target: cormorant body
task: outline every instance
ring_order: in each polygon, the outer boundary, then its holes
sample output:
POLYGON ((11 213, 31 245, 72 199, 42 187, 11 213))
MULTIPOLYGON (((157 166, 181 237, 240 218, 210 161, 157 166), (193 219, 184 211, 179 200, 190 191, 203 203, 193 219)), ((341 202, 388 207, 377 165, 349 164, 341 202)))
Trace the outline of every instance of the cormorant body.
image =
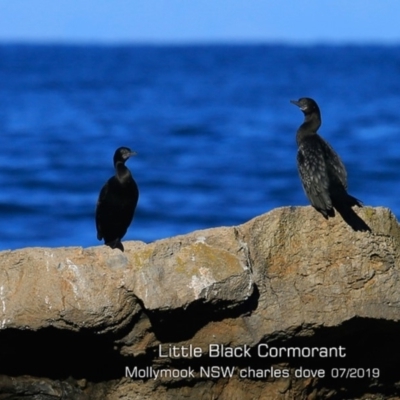
POLYGON ((346 221, 356 230, 369 230, 369 227, 361 220, 364 225, 360 223, 354 224, 354 218, 360 219, 354 212, 351 207, 356 205, 362 208, 362 202, 347 193, 347 173, 344 165, 339 156, 333 149, 317 132, 321 124, 321 117, 319 108, 317 104, 313 99, 307 98, 301 98, 297 101, 291 100, 292 103, 299 107, 304 114, 305 118, 303 122, 297 131, 296 139, 298 147, 297 160, 298 170, 305 193, 314 208, 322 214, 327 219, 335 216, 335 209, 339 212, 346 221), (353 221, 348 222, 350 213, 353 221))
POLYGON ((136 153, 125 147, 120 147, 115 152, 113 162, 114 160, 115 175, 108 180, 101 190, 98 199, 96 209, 96 220, 97 236, 98 240, 104 239, 104 243, 112 248, 119 248, 122 252, 124 249, 121 240, 126 233, 128 228, 132 221, 139 197, 139 191, 136 183, 131 174, 130 170, 125 166, 125 162, 136 153))

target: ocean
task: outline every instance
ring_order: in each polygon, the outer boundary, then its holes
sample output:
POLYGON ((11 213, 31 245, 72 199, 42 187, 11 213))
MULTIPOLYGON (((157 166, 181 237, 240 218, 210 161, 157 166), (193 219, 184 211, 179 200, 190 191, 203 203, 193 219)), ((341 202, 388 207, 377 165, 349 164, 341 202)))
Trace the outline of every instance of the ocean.
POLYGON ((31 246, 93 246, 102 244, 96 239, 94 213, 98 194, 105 181, 113 175, 112 157, 117 147, 126 146, 138 152, 127 163, 139 186, 140 196, 134 220, 124 240, 141 240, 147 242, 210 227, 238 225, 277 207, 308 205, 297 173, 295 133, 304 118, 300 110, 288 101, 310 96, 318 102, 322 113, 322 126, 319 132, 340 155, 348 171, 349 193, 371 206, 386 206, 400 217, 400 46, 336 46, 242 45, 120 46, 0 45, 0 250, 14 249, 31 246))

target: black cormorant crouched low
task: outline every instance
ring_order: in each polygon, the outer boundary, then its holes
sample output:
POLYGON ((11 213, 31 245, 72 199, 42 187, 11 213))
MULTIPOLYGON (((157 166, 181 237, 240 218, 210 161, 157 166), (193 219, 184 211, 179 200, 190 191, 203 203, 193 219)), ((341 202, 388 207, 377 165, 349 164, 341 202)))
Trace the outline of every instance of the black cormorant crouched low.
POLYGON ((115 151, 114 160, 115 175, 108 180, 101 190, 98 199, 96 209, 96 220, 97 236, 98 240, 104 239, 104 243, 112 248, 116 248, 125 251, 121 241, 132 221, 137 204, 139 195, 139 191, 136 183, 131 174, 130 170, 125 166, 125 162, 136 153, 125 147, 120 147, 115 151))
POLYGON ((297 165, 303 188, 312 206, 318 211, 327 219, 335 216, 335 209, 341 214, 344 220, 355 230, 361 231, 370 230, 367 224, 352 210, 352 206, 357 206, 362 207, 362 202, 347 193, 347 175, 345 167, 338 155, 329 144, 322 137, 318 135, 317 131, 321 125, 321 119, 320 110, 316 102, 310 98, 301 98, 297 101, 291 100, 292 103, 299 107, 304 114, 305 118, 303 122, 297 131, 296 139, 298 147, 297 160, 297 165))

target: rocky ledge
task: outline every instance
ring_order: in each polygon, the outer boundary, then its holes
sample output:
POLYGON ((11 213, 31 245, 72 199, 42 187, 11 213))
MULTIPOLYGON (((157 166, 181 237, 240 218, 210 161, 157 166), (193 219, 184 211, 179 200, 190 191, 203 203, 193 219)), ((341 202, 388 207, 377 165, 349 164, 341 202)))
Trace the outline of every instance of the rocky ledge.
POLYGON ((400 233, 398 222, 388 209, 366 207, 355 211, 371 227, 371 232, 355 232, 338 216, 328 221, 310 207, 287 207, 274 210, 239 226, 209 229, 146 244, 142 242, 124 242, 125 253, 102 246, 87 248, 32 248, 0 252, 0 399, 142 399, 339 399, 400 399, 399 323, 400 313, 400 288, 399 267, 400 233))

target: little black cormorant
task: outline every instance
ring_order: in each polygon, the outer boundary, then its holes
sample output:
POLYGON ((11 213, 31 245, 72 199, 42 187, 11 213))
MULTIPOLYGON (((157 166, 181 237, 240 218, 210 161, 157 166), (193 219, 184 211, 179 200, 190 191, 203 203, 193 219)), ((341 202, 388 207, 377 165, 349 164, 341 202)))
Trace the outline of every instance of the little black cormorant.
POLYGON ((356 205, 362 208, 362 202, 347 193, 347 173, 345 167, 337 153, 333 149, 317 132, 321 124, 321 119, 320 110, 316 102, 310 98, 301 98, 297 101, 291 100, 292 103, 299 107, 304 114, 305 118, 303 122, 297 131, 296 139, 298 147, 297 160, 297 165, 303 188, 312 206, 318 211, 327 219, 335 216, 335 209, 340 213, 346 222, 356 230, 370 230, 368 226, 355 214, 351 207, 356 205))
POLYGON ((119 248, 122 252, 124 249, 121 240, 126 233, 128 228, 132 221, 138 200, 139 192, 137 185, 131 174, 130 170, 125 166, 125 162, 132 156, 137 154, 126 147, 120 147, 115 151, 114 160, 115 175, 108 180, 101 190, 98 199, 96 209, 96 220, 97 236, 98 240, 104 239, 104 243, 112 248, 119 248))

